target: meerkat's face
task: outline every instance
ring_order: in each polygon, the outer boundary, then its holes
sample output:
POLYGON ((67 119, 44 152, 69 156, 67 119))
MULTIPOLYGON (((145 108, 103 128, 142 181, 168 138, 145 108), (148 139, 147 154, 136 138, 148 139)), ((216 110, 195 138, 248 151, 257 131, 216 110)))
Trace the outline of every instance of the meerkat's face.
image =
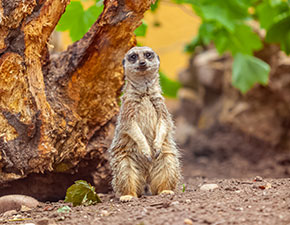
POLYGON ((130 76, 134 75, 134 78, 138 78, 145 77, 151 79, 158 75, 158 73, 160 62, 158 55, 150 48, 148 47, 134 47, 127 52, 124 59, 123 58, 123 63, 125 74, 126 76, 130 76))

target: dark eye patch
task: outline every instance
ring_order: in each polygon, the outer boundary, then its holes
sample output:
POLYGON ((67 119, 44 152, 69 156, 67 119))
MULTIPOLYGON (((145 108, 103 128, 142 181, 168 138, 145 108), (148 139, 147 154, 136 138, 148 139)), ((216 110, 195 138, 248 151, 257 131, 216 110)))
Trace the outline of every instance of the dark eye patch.
POLYGON ((128 59, 129 62, 134 63, 137 61, 138 57, 139 56, 135 53, 133 53, 129 55, 127 59, 128 59))
POLYGON ((152 52, 145 52, 144 54, 145 58, 149 59, 150 60, 154 58, 154 53, 152 52))

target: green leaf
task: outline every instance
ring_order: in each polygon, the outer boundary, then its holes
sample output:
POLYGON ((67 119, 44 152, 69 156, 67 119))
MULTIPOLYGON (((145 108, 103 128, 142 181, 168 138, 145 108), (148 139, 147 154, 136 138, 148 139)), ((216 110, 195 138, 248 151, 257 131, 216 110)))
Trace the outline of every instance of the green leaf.
POLYGON ((64 206, 60 208, 56 211, 59 213, 69 213, 71 210, 72 209, 68 206, 64 206))
POLYGON ((85 26, 89 29, 97 19, 102 12, 103 10, 104 5, 103 7, 103 5, 97 6, 98 5, 93 5, 84 12, 84 22, 85 26))
POLYGON ((173 98, 176 98, 177 94, 178 91, 181 86, 181 84, 179 82, 175 81, 172 80, 167 77, 164 73, 160 72, 160 84, 163 92, 165 96, 173 98))
POLYGON ((202 40, 202 44, 203 43, 206 45, 210 44, 210 43, 213 38, 214 33, 215 29, 215 24, 206 22, 205 22, 200 26, 199 31, 199 35, 202 40))
POLYGON ((221 30, 217 31, 215 35, 213 35, 213 40, 218 51, 221 54, 228 50, 229 51, 234 55, 237 53, 242 53, 252 55, 253 51, 261 49, 263 46, 261 41, 258 35, 252 31, 252 30, 248 25, 242 24, 236 26, 234 31, 235 32, 231 33, 224 29, 219 29, 221 30))
POLYGON ((218 31, 217 31, 215 35, 213 36, 213 40, 216 48, 219 53, 219 54, 223 54, 227 49, 230 50, 229 46, 228 44, 230 40, 229 39, 229 35, 230 35, 226 30, 222 29, 218 31))
POLYGON ((200 8, 203 14, 205 20, 210 21, 217 21, 220 23, 229 30, 232 31, 234 31, 235 25, 234 20, 231 18, 230 17, 226 9, 221 7, 219 7, 215 4, 211 4, 209 5, 202 5, 200 8))
POLYGON ((289 50, 290 42, 290 15, 284 14, 284 18, 281 19, 270 27, 267 32, 266 37, 266 41, 272 43, 280 43, 281 45, 282 50, 283 50, 288 54, 290 54, 290 48, 289 50))
POLYGON ((144 37, 146 34, 148 25, 147 24, 145 21, 142 21, 142 24, 137 28, 136 28, 134 32, 136 36, 140 36, 144 37))
POLYGON ((277 8, 273 8, 266 0, 265 2, 259 5, 258 5, 257 9, 257 13, 260 23, 261 27, 267 29, 273 22, 273 18, 279 13, 277 8))
POLYGON ((284 2, 282 1, 284 0, 269 0, 270 5, 272 6, 276 6, 284 2))
POLYGON ((69 202, 73 203, 73 206, 82 205, 82 204, 87 205, 89 205, 97 203, 101 203, 101 201, 95 191, 95 188, 85 181, 81 180, 75 181, 75 184, 74 184, 68 188, 66 193, 65 202, 69 202))
POLYGON ((234 86, 239 89, 242 93, 246 93, 249 89, 253 87, 254 84, 259 83, 265 86, 268 82, 268 78, 270 70, 270 66, 268 64, 261 60, 253 56, 237 53, 234 58, 233 69, 232 80, 233 86, 234 86))
POLYGON ((196 36, 192 41, 185 46, 184 51, 188 53, 193 53, 195 51, 196 47, 202 45, 201 41, 199 37, 200 36, 196 36))
POLYGON ((183 184, 182 192, 185 192, 186 188, 185 184, 183 184))
POLYGON ((202 18, 204 23, 205 22, 215 22, 223 26, 223 28, 224 28, 230 32, 234 31, 236 25, 241 23, 241 22, 249 17, 248 9, 250 6, 252 2, 251 0, 230 0, 224 1, 226 0, 200 0, 200 4, 198 8, 196 7, 194 8, 202 18))
POLYGON ((159 6, 160 1, 158 0, 153 4, 151 4, 151 12, 156 12, 159 6))
POLYGON ((83 7, 81 3, 76 1, 73 1, 66 7, 66 11, 65 12, 60 19, 58 24, 56 28, 59 31, 64 31, 70 29, 76 25, 73 23, 77 22, 77 20, 83 16, 83 11, 84 13, 83 7))
POLYGON ((103 9, 103 5, 98 6, 96 5, 91 6, 88 10, 84 11, 82 4, 78 1, 73 1, 67 6, 66 11, 62 16, 56 28, 56 30, 61 31, 69 30, 72 41, 76 41, 82 38, 83 36, 89 29, 96 20, 101 13, 103 9))

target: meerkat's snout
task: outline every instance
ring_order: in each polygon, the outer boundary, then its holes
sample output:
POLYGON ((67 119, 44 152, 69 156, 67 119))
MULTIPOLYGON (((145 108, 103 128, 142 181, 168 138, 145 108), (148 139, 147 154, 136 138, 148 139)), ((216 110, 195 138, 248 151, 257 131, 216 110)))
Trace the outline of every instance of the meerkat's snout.
POLYGON ((139 65, 139 67, 143 67, 141 68, 146 67, 147 67, 146 61, 144 60, 140 60, 139 65))

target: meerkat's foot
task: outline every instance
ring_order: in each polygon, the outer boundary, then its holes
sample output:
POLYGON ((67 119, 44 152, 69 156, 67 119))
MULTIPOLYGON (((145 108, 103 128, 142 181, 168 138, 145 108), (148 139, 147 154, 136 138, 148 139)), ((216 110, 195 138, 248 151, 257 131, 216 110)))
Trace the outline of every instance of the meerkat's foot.
POLYGON ((128 202, 133 200, 134 196, 130 195, 124 195, 120 197, 120 201, 123 202, 128 202))
POLYGON ((160 192, 160 194, 173 195, 174 195, 174 192, 171 190, 164 190, 160 192))

